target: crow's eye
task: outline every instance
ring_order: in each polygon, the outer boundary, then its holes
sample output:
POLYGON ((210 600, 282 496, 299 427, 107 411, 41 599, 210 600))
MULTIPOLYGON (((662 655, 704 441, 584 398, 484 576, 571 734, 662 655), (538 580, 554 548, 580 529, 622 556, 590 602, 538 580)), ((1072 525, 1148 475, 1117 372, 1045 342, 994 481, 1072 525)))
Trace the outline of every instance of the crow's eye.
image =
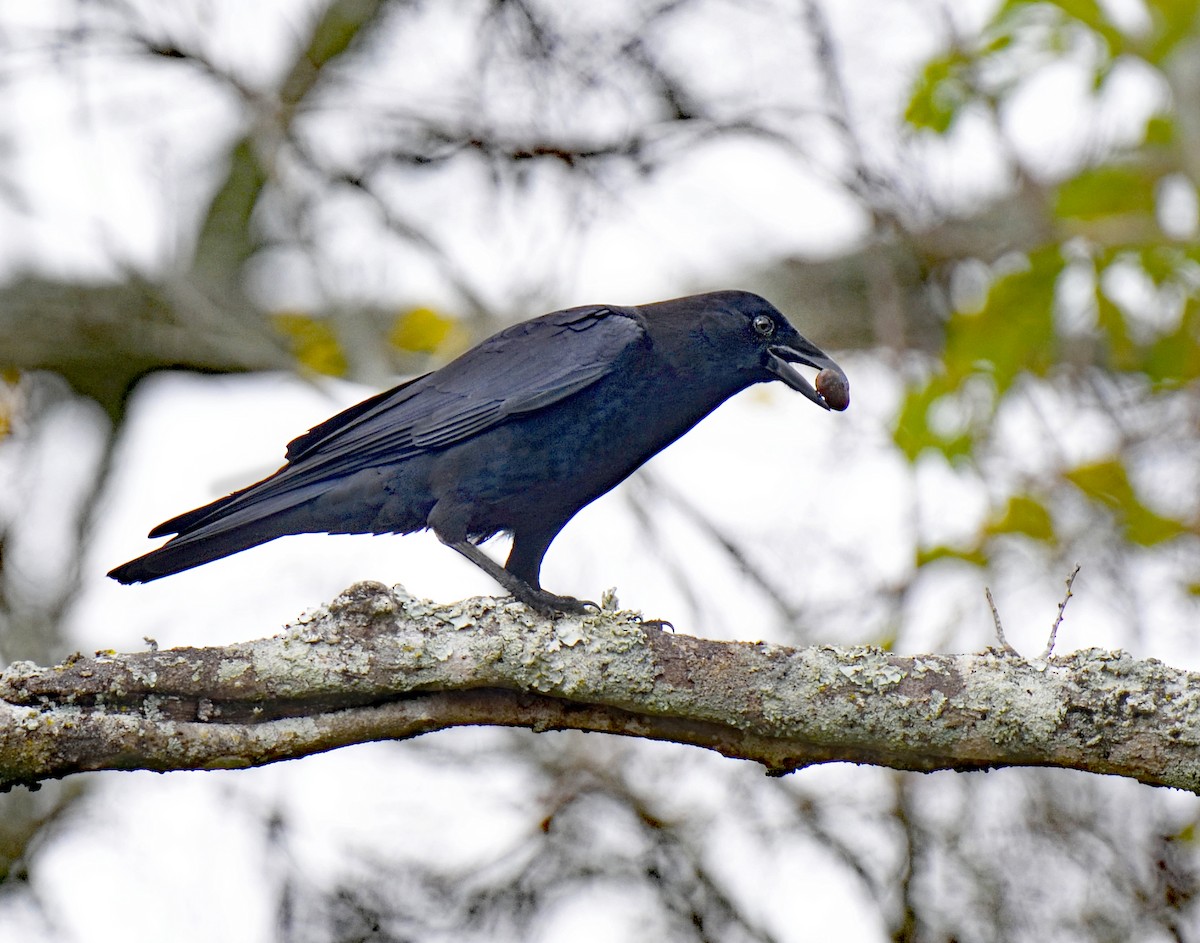
POLYGON ((772 318, 764 314, 760 314, 753 319, 753 326, 757 333, 765 337, 771 336, 775 330, 775 324, 772 318))

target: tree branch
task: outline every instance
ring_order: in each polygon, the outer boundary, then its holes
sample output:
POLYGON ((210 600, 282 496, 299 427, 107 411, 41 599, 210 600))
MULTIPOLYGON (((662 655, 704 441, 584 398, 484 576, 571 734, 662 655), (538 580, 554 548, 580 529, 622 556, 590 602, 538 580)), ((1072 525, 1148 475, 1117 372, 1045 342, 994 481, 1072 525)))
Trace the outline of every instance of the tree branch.
POLYGON ((1039 765, 1077 768, 1200 792, 1200 675, 1096 648, 1035 663, 991 651, 973 655, 899 656, 873 648, 789 648, 761 643, 721 642, 665 633, 622 611, 547 622, 516 603, 482 597, 440 607, 375 583, 360 583, 277 637, 219 648, 189 648, 73 659, 51 668, 16 662, 0 675, 0 788, 97 769, 206 769, 256 766, 364 741, 402 739, 457 725, 499 725, 596 731, 692 744, 761 763, 774 775, 830 760, 868 763, 921 771, 1039 765))

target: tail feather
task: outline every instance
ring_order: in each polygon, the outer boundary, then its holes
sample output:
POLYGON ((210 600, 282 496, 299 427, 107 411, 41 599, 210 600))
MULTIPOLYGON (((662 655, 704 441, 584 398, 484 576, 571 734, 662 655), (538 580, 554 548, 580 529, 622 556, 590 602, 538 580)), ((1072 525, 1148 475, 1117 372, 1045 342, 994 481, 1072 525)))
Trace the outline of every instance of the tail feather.
POLYGON ((197 529, 205 524, 215 520, 235 502, 274 478, 274 476, 260 481, 232 493, 203 506, 176 516, 158 525, 150 531, 148 536, 153 538, 175 534, 184 534, 197 529))
POLYGON ((192 568, 267 542, 283 535, 278 529, 243 528, 217 535, 200 532, 174 538, 161 547, 112 569, 107 575, 123 584, 145 583, 192 568))
POLYGON ((195 567, 290 534, 329 531, 329 526, 319 513, 313 514, 311 502, 328 487, 320 483, 255 500, 234 502, 264 483, 260 483, 159 525, 150 535, 156 536, 174 532, 178 534, 161 547, 111 570, 107 575, 124 584, 147 582, 195 567))

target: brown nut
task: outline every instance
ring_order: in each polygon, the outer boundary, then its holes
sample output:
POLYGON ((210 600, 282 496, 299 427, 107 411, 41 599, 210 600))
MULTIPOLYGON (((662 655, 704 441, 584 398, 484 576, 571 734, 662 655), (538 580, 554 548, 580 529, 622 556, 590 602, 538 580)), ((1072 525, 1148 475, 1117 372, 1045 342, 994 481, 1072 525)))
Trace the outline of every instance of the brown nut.
POLYGON ((832 410, 843 411, 848 407, 850 401, 848 380, 841 371, 830 368, 825 368, 818 373, 815 380, 815 388, 832 410))

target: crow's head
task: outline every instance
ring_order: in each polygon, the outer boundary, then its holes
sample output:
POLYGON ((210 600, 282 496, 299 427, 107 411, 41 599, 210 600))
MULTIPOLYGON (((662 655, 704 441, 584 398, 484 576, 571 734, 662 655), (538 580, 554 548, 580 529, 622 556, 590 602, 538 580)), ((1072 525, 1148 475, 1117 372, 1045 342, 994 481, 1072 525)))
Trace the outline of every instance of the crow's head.
POLYGON ((705 300, 705 306, 717 316, 704 327, 710 341, 716 343, 756 376, 755 382, 780 380, 823 408, 845 409, 849 400, 849 387, 844 372, 831 358, 800 334, 774 306, 755 294, 739 291, 724 291, 696 297, 705 300), (816 389, 794 364, 810 366, 819 371, 816 389))

